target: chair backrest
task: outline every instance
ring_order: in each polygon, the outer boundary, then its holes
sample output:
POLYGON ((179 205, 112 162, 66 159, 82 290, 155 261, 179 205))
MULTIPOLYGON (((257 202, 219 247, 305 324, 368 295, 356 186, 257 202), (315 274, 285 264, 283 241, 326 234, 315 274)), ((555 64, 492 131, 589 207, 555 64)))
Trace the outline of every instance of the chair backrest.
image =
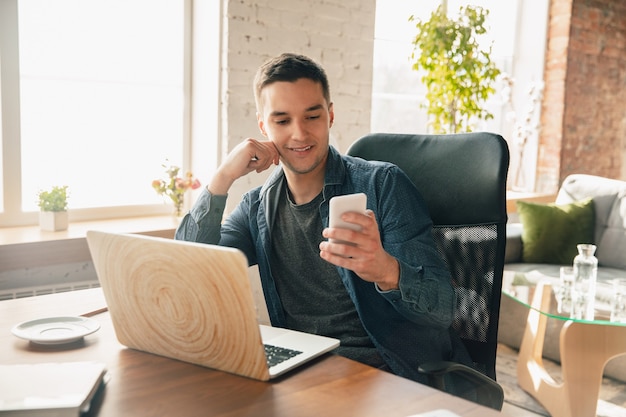
POLYGON ((481 372, 495 380, 495 368, 498 326, 506 237, 506 185, 509 162, 509 151, 506 141, 499 135, 488 133, 475 133, 440 135, 423 135, 374 133, 362 137, 351 146, 347 153, 365 159, 391 162, 399 166, 413 181, 428 205, 434 225, 433 234, 439 250, 448 265, 457 294, 457 312, 453 325, 465 343, 476 366, 481 372))

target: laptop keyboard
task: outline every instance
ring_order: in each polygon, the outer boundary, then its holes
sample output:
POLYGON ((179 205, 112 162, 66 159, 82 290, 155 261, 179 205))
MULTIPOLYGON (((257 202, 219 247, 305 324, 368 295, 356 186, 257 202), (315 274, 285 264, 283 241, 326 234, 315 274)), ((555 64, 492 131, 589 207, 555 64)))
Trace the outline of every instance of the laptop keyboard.
POLYGON ((264 344, 268 367, 274 366, 280 363, 297 355, 303 353, 300 351, 294 350, 282 347, 274 346, 274 345, 264 344))

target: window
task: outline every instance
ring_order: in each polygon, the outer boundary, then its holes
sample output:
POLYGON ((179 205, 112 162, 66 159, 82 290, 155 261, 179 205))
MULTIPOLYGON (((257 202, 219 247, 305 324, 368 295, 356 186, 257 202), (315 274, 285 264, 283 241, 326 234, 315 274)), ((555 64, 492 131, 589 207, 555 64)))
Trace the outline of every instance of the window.
MULTIPOLYGON (((496 84, 497 91, 486 104, 494 119, 482 122, 478 129, 498 133, 508 140, 511 153, 509 185, 512 189, 523 191, 534 191, 534 186, 539 134, 540 106, 536 106, 537 99, 541 99, 549 1, 541 0, 534 2, 486 0, 447 0, 449 14, 455 13, 461 5, 480 6, 490 11, 486 27, 491 28, 482 40, 492 47, 492 57, 502 72, 512 78, 512 88, 503 82, 496 84)), ((425 0, 418 3, 411 0, 386 0, 377 2, 375 35, 371 131, 379 131, 405 133, 424 133, 428 131, 426 110, 419 106, 424 103, 425 89, 421 84, 419 73, 412 70, 409 58, 413 48, 414 23, 408 21, 409 16, 414 15, 419 19, 426 19, 444 0, 425 0)))
MULTIPOLYGON (((430 15, 442 2, 441 0, 426 0, 418 3, 410 0, 388 0, 377 2, 374 59, 375 64, 373 86, 372 131, 379 131, 405 133, 427 133, 427 111, 419 106, 425 102, 425 88, 421 83, 421 74, 411 69, 410 55, 413 49, 412 41, 415 33, 415 23, 407 21, 412 14, 419 20, 427 20, 430 15)), ((502 72, 510 72, 516 27, 516 5, 494 0, 478 0, 472 1, 448 0, 448 13, 451 15, 457 12, 461 6, 468 5, 480 6, 490 11, 486 26, 491 29, 483 40, 493 45, 492 55, 502 72)), ((495 115, 495 120, 487 121, 481 129, 502 132, 502 103, 499 95, 495 94, 488 105, 490 110, 495 115)))
MULTIPOLYGON (((74 220, 161 213, 169 213, 171 209, 151 187, 152 180, 165 174, 161 164, 166 160, 181 166, 188 166, 190 143, 190 36, 191 25, 190 0, 3 0, 0 4, 0 70, 2 165, 0 226, 36 224, 36 195, 39 190, 55 185, 69 185, 71 214, 74 220)), ((220 16, 212 10, 211 16, 220 16)))

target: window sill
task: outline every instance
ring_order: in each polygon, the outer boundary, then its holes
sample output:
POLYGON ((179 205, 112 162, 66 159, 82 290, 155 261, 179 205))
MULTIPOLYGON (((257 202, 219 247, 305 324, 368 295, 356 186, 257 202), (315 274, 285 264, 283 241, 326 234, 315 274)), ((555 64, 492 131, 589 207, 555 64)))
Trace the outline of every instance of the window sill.
POLYGON ((136 233, 168 238, 173 238, 177 224, 175 219, 171 216, 150 216, 107 220, 79 222, 72 222, 66 231, 52 232, 41 231, 39 226, 0 228, 0 272, 50 265, 91 260, 85 236, 88 230, 99 230, 122 233, 136 233))
POLYGON ((525 201, 544 204, 549 203, 553 203, 555 200, 557 194, 549 193, 517 192, 515 191, 507 190, 507 213, 512 214, 517 213, 517 201, 525 201))
MULTIPOLYGON (((176 219, 171 216, 166 216, 150 216, 96 221, 72 222, 66 231, 52 232, 41 231, 39 226, 15 227, 8 227, 0 228, 0 272, 36 267, 91 260, 85 237, 88 230, 99 230, 123 233, 137 233, 168 238, 173 238, 177 225, 176 219)), ((516 201, 521 200, 547 203, 554 201, 554 194, 520 193, 507 191, 507 212, 513 215, 516 211, 516 201)))

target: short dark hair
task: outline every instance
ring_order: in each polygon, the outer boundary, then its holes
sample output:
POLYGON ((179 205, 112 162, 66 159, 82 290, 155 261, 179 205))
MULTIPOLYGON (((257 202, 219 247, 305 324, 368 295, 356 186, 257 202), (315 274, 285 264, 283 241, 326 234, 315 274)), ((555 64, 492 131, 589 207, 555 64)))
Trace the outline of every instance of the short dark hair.
POLYGON ((324 97, 330 106, 330 92, 328 80, 325 71, 322 66, 307 56, 291 53, 284 53, 267 61, 259 67, 254 80, 254 91, 257 108, 259 108, 261 92, 268 85, 272 83, 281 81, 288 82, 294 82, 300 79, 305 78, 321 84, 324 97))

